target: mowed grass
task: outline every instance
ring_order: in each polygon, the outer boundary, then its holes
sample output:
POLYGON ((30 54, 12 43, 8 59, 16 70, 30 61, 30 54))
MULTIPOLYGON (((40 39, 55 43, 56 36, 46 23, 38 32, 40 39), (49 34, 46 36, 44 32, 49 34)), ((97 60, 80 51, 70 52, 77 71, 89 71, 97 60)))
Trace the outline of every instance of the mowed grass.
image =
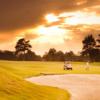
POLYGON ((89 70, 85 70, 86 63, 84 62, 72 62, 73 70, 71 71, 67 71, 63 70, 63 62, 27 62, 21 61, 23 62, 11 61, 0 61, 0 100, 68 100, 69 98, 70 97, 68 92, 57 88, 49 87, 45 86, 41 86, 34 84, 28 82, 24 80, 24 79, 28 77, 40 75, 57 74, 100 74, 100 63, 92 63, 90 64, 90 68, 89 70))
POLYGON ((23 62, 25 61, 20 62, 14 61, 0 61, 0 68, 1 68, 13 73, 14 74, 22 78, 25 78, 33 76, 41 75, 56 74, 100 74, 100 63, 98 62, 99 63, 95 62, 97 63, 90 63, 90 67, 89 70, 86 70, 86 62, 72 62, 72 64, 73 70, 71 71, 67 70, 63 70, 64 63, 62 62, 23 62))
POLYGON ((27 76, 34 75, 38 75, 44 68, 42 70, 42 65, 38 63, 36 64, 36 62, 18 62, 0 61, 0 100, 69 100, 69 96, 70 97, 68 92, 64 90, 59 89, 55 87, 41 86, 34 84, 28 82, 23 79, 27 76), (36 65, 34 64, 38 65, 39 64, 40 68, 35 68, 38 66, 34 66, 32 65, 36 65))

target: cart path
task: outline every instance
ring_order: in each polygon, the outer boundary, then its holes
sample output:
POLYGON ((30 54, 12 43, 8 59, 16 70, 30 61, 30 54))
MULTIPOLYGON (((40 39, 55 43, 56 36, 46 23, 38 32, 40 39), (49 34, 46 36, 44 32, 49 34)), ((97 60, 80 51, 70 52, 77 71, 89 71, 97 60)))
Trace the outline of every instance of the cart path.
POLYGON ((40 85, 44 85, 56 87, 63 89, 68 90, 71 95, 71 100, 100 100, 100 75, 92 74, 66 74, 64 75, 52 75, 40 76, 28 78, 26 80, 40 85))

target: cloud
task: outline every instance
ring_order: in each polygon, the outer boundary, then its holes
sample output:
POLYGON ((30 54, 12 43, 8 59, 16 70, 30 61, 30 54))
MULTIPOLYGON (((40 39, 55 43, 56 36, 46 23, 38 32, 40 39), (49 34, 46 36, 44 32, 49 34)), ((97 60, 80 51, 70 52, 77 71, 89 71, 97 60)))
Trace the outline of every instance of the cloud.
MULTIPOLYGON (((65 27, 59 27, 64 29, 69 30, 69 33, 72 38, 73 39, 64 38, 64 43, 58 44, 60 43, 54 44, 52 42, 52 44, 45 42, 41 43, 41 41, 39 42, 33 42, 40 38, 44 38, 42 36, 37 33, 28 32, 25 30, 32 29, 33 29, 40 25, 43 25, 47 27, 58 25, 59 25, 64 22, 64 20, 65 18, 60 19, 60 21, 50 24, 46 24, 44 17, 46 14, 53 13, 56 15, 58 15, 64 12, 68 13, 69 12, 73 12, 80 11, 89 13, 94 12, 99 18, 100 14, 100 0, 0 0, 0 48, 9 49, 14 48, 15 45, 17 40, 20 38, 24 37, 30 40, 32 39, 33 50, 40 52, 43 52, 47 50, 52 47, 63 50, 71 50, 76 51, 82 48, 82 44, 81 42, 87 34, 91 34, 92 33, 95 37, 99 32, 100 34, 100 24, 96 25, 88 25, 84 24, 76 25, 67 25, 66 23, 65 27), (24 33, 24 34, 21 33, 25 32, 24 33), (40 49, 41 47, 41 51, 40 49)), ((56 41, 57 37, 53 37, 55 41, 56 41)), ((65 37, 67 37, 69 35, 66 33, 65 37)), ((70 19, 72 16, 67 17, 70 19)), ((51 40, 53 41, 52 38, 51 40)))
POLYGON ((96 6, 88 7, 88 9, 84 9, 85 11, 90 12, 95 12, 96 14, 96 15, 100 16, 100 5, 94 5, 96 6))
POLYGON ((99 35, 100 31, 100 27, 99 29, 100 25, 90 25, 80 24, 82 25, 77 25, 73 26, 75 25, 70 25, 66 27, 66 29, 71 31, 72 33, 73 40, 77 41, 76 40, 78 41, 79 39, 79 41, 83 39, 83 38, 89 34, 91 34, 95 36, 96 37, 98 33, 99 35))
POLYGON ((10 36, 11 33, 5 33, 1 34, 0 32, 0 43, 4 43, 13 42, 11 41, 15 40, 16 36, 17 35, 12 33, 12 36, 11 34, 10 36))
POLYGON ((71 31, 72 35, 71 34, 72 38, 70 41, 70 39, 66 39, 64 38, 65 43, 67 48, 70 48, 70 50, 77 51, 77 50, 81 50, 82 48, 82 41, 84 38, 85 37, 89 34, 92 34, 96 39, 97 36, 100 32, 99 25, 78 25, 74 26, 67 26, 67 29, 71 31))
POLYGON ((99 0, 1 0, 0 3, 0 31, 10 31, 14 30, 30 28, 30 27, 34 27, 34 26, 39 24, 42 23, 43 19, 43 17, 46 13, 53 12, 55 13, 67 11, 71 11, 80 10, 84 8, 91 7, 96 5, 100 5, 99 0), (80 3, 78 6, 77 3, 80 3))
POLYGON ((31 40, 32 38, 32 40, 36 39, 42 35, 37 34, 27 33, 25 33, 23 37, 26 39, 31 40))

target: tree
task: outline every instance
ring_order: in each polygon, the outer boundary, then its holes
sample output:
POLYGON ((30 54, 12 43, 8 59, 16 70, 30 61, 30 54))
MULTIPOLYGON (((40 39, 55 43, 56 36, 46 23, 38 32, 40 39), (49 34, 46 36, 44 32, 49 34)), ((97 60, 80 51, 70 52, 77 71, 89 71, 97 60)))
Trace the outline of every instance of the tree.
POLYGON ((52 48, 51 48, 48 53, 50 55, 55 55, 56 51, 56 49, 52 48))
POLYGON ((64 61, 65 60, 64 53, 61 51, 60 51, 56 52, 55 60, 56 59, 58 61, 64 61))
POLYGON ((56 59, 55 60, 56 53, 56 49, 52 48, 51 49, 50 48, 48 52, 44 54, 43 59, 49 61, 55 61, 56 59))
POLYGON ((30 50, 25 54, 26 58, 25 60, 30 61, 41 61, 41 59, 42 61, 41 56, 34 54, 36 53, 30 50))
POLYGON ((99 61, 100 61, 100 34, 98 34, 98 36, 96 40, 96 52, 95 50, 96 60, 99 61))
POLYGON ((15 55, 19 58, 25 60, 25 54, 29 51, 31 51, 29 50, 33 47, 29 44, 29 41, 27 41, 23 38, 21 39, 19 39, 15 47, 16 51, 15 50, 15 55))
POLYGON ((15 60, 16 59, 16 55, 15 57, 14 52, 10 51, 7 50, 3 51, 0 50, 0 59, 5 60, 15 60))
POLYGON ((87 49, 93 48, 96 44, 96 42, 93 36, 91 35, 87 35, 89 36, 86 36, 82 42, 83 44, 83 48, 84 50, 87 49))
MULTIPOLYGON (((95 38, 92 35, 89 35, 84 38, 84 40, 82 42, 83 43, 83 50, 82 50, 82 55, 86 56, 88 58, 88 60, 91 60, 91 61, 99 61, 100 60, 100 48, 99 45, 96 44, 96 41, 95 38), (89 57, 89 58, 88 57, 89 57)), ((99 42, 100 43, 100 41, 98 37, 97 42, 99 42)))
POLYGON ((99 34, 97 40, 96 38, 97 43, 96 46, 99 50, 100 48, 100 34, 99 34))
POLYGON ((66 52, 65 55, 65 60, 70 60, 68 61, 75 60, 74 58, 76 57, 76 56, 73 51, 68 51, 70 52, 66 52))

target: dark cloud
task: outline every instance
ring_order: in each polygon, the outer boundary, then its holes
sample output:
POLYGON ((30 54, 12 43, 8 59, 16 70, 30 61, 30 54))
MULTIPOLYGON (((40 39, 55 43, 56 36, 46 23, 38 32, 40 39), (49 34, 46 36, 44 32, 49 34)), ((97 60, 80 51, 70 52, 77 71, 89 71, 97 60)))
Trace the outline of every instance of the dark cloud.
POLYGON ((9 42, 9 43, 13 41, 17 41, 17 37, 19 39, 20 38, 24 38, 28 40, 29 40, 33 39, 31 40, 41 37, 39 36, 43 36, 35 33, 29 32, 23 32, 25 33, 21 32, 17 31, 18 32, 9 32, 1 34, 0 35, 0 43, 5 43, 9 42))
POLYGON ((32 38, 32 40, 37 38, 41 36, 41 35, 29 33, 25 33, 24 35, 24 39, 25 38, 29 40, 31 40, 32 38))
POLYGON ((31 27, 35 27, 33 26, 37 25, 43 21, 43 18, 44 14, 51 12, 59 13, 61 10, 61 12, 66 11, 70 11, 79 10, 83 8, 92 7, 90 6, 100 5, 99 0, 0 0, 0 31, 10 31, 14 30, 27 28, 31 27), (77 3, 78 3, 81 2, 80 5, 77 5, 77 3), (82 1, 86 1, 84 2, 82 4, 82 1))

